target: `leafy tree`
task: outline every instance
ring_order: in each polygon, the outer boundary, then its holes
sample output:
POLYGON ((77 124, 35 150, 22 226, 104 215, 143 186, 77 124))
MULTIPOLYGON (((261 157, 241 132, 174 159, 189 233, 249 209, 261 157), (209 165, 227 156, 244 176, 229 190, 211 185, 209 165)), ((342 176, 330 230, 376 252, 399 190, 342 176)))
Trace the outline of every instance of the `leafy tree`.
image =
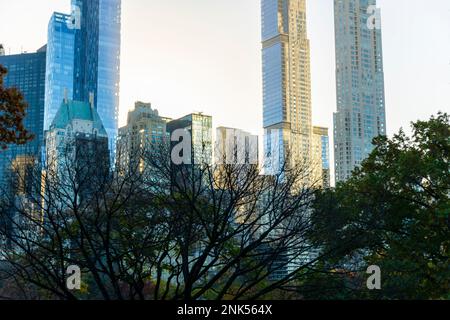
POLYGON ((314 241, 326 247, 358 234, 357 240, 341 247, 328 262, 327 269, 331 270, 337 267, 357 272, 362 275, 368 265, 379 265, 382 271, 382 290, 372 292, 368 295, 363 283, 359 297, 403 299, 436 299, 448 297, 450 290, 450 166, 450 127, 448 114, 440 113, 428 121, 419 121, 412 124, 413 134, 409 139, 402 130, 391 139, 380 137, 374 140, 375 148, 369 157, 348 181, 337 186, 335 190, 324 191, 317 199, 313 219, 320 230, 327 229, 325 233, 316 233, 314 241))
POLYGON ((26 113, 27 105, 22 94, 15 88, 4 88, 4 77, 7 73, 7 69, 0 65, 0 148, 5 150, 9 144, 24 144, 34 138, 24 127, 24 120, 26 113))

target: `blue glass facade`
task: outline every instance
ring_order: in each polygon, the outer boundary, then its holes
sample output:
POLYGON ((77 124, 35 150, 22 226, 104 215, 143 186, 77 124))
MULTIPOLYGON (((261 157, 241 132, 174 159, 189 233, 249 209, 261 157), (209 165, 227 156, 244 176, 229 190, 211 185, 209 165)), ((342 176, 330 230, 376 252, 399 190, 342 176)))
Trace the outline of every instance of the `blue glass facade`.
POLYGON ((167 125, 167 130, 171 136, 175 130, 184 129, 189 131, 191 139, 191 153, 192 151, 190 162, 194 165, 212 165, 212 117, 201 113, 193 113, 176 120, 170 121, 167 125))
POLYGON ((321 144, 322 148, 321 153, 322 151, 322 161, 323 169, 325 170, 329 170, 330 168, 329 146, 329 137, 327 136, 322 136, 321 138, 322 142, 321 144))
POLYGON ((262 16, 262 37, 263 47, 262 51, 263 69, 263 118, 264 128, 275 126, 287 121, 287 110, 288 108, 286 99, 287 89, 287 68, 286 61, 288 60, 286 54, 286 48, 288 44, 288 37, 285 36, 287 31, 283 22, 289 14, 286 10, 288 0, 262 0, 261 6, 262 16))
POLYGON ((381 135, 386 135, 386 124, 383 61, 382 54, 382 37, 380 25, 380 21, 375 25, 369 27, 368 21, 372 21, 377 0, 334 0, 335 18, 336 64, 337 112, 334 116, 335 158, 336 181, 345 181, 350 177, 353 170, 363 162, 374 148, 372 142, 374 137, 381 135))
POLYGON ((71 19, 70 15, 59 13, 54 13, 51 18, 48 27, 47 60, 45 100, 45 107, 44 130, 48 130, 66 94, 68 99, 73 99, 74 59, 74 50, 75 30, 70 27, 71 19))
MULTIPOLYGON (((283 21, 288 12, 280 8, 280 0, 261 0, 261 9, 262 27, 261 31, 263 48, 262 53, 263 77, 263 125, 265 129, 264 140, 264 167, 266 174, 277 174, 280 169, 283 165, 287 141, 283 137, 284 130, 282 129, 287 121, 286 88, 286 62, 285 50, 287 43, 287 38, 281 35, 285 33, 283 21)), ((283 0, 284 7, 287 1, 283 0)))
POLYGON ((264 157, 264 164, 265 174, 271 174, 275 175, 279 173, 280 169, 284 164, 286 154, 285 153, 285 147, 286 142, 284 137, 284 133, 282 129, 272 129, 268 130, 265 130, 264 139, 264 148, 265 152, 264 157))
POLYGON ((94 104, 101 118, 109 137, 109 147, 114 157, 118 127, 119 90, 120 74, 120 56, 121 0, 72 0, 72 5, 78 8, 81 13, 81 19, 80 28, 75 31, 74 93, 74 99, 87 102, 91 93, 94 93, 94 104))
POLYGON ((262 40, 265 41, 270 39, 278 35, 280 30, 279 31, 278 15, 273 13, 278 13, 279 5, 278 1, 268 0, 263 0, 261 5, 262 15, 262 40))
POLYGON ((264 143, 266 161, 265 162, 266 171, 275 172, 286 162, 294 166, 299 163, 309 163, 311 159, 312 147, 311 82, 310 71, 310 49, 306 26, 306 0, 261 0, 262 30, 261 28, 262 48, 263 80, 263 124, 266 131, 264 143))
POLYGON ((36 162, 41 160, 40 158, 43 139, 44 109, 45 91, 46 53, 46 47, 43 47, 35 53, 0 56, 0 63, 9 71, 4 80, 5 87, 16 87, 23 95, 28 105, 27 114, 24 123, 27 130, 36 136, 32 141, 20 146, 12 145, 6 150, 0 150, 0 183, 4 186, 6 175, 11 166, 11 162, 18 157, 23 156, 34 158, 36 162))
POLYGON ((284 98, 283 85, 283 70, 282 66, 283 62, 282 43, 277 43, 270 47, 263 49, 263 67, 264 71, 263 92, 263 99, 264 103, 263 112, 263 123, 265 128, 281 123, 286 121, 286 109, 282 107, 284 98))

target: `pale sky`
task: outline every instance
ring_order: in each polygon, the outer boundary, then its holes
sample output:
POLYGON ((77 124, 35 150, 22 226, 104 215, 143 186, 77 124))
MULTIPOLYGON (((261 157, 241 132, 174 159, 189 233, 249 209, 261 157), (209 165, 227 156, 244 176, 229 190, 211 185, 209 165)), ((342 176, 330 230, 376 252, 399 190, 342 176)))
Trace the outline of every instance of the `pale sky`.
MULTIPOLYGON (((236 127, 262 135, 262 84, 260 30, 260 0, 122 0, 122 46, 121 63, 120 126, 125 124, 127 111, 139 100, 152 103, 164 117, 180 117, 193 111, 202 111, 213 116, 213 125, 236 127)), ((381 9, 384 53, 387 125, 389 135, 397 132, 400 127, 409 127, 409 123, 418 119, 427 119, 440 110, 450 112, 450 0, 378 0, 378 5, 381 9)), ((336 109, 335 94, 334 36, 333 0, 307 0, 309 33, 311 44, 313 102, 313 124, 329 127, 331 138, 333 113, 336 109)), ((0 43, 4 44, 8 53, 33 52, 46 42, 47 25, 52 11, 69 12, 70 0, 0 0, 0 43)))

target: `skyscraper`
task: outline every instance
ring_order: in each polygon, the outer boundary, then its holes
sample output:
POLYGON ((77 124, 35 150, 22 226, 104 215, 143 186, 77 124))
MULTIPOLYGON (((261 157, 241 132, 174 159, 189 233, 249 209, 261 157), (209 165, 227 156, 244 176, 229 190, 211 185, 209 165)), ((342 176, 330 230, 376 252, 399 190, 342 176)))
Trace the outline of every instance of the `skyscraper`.
POLYGON ((223 127, 219 127, 216 129, 215 158, 215 165, 253 165, 258 166, 259 151, 258 148, 258 136, 242 130, 240 129, 223 127))
POLYGON ((164 143, 168 143, 170 139, 167 129, 167 123, 172 120, 159 115, 158 110, 152 108, 151 103, 136 102, 134 110, 128 113, 127 125, 119 129, 119 135, 117 145, 117 161, 121 170, 129 170, 131 165, 133 170, 138 164, 143 171, 146 165, 142 156, 144 153, 148 156, 152 156, 153 152, 163 152, 164 143))
POLYGON ((48 130, 61 104, 65 98, 69 99, 73 99, 74 61, 74 51, 75 29, 71 27, 72 19, 70 15, 55 12, 52 16, 49 23, 48 28, 47 58, 46 77, 45 102, 45 107, 44 130, 48 130))
POLYGON ((360 165, 373 149, 372 141, 375 136, 386 135, 386 125, 383 62, 382 53, 382 37, 380 23, 376 7, 376 0, 334 0, 335 20, 336 74, 337 102, 337 111, 334 116, 335 160, 336 182, 346 181, 351 175, 354 168, 360 165))
POLYGON ((186 191, 186 189, 193 191, 197 187, 201 186, 205 187, 209 186, 207 170, 212 164, 212 117, 201 113, 192 113, 181 118, 167 123, 167 131, 169 132, 171 139, 170 145, 171 179, 170 187, 174 189, 181 188, 186 191))
POLYGON ((307 37, 306 10, 305 0, 262 0, 262 42, 263 72, 263 117, 264 127, 266 131, 264 144, 266 161, 269 171, 276 172, 287 158, 290 165, 309 165, 311 158, 312 121, 311 112, 310 44, 307 37), (270 159, 269 165, 266 160, 270 159))
MULTIPOLYGON (((216 187, 222 189, 227 189, 230 184, 230 177, 237 184, 247 180, 250 175, 249 172, 258 170, 258 159, 259 155, 258 142, 258 136, 240 129, 224 127, 218 127, 216 130, 216 137, 214 153, 214 176, 216 187)), ((245 210, 245 205, 238 210, 245 210)))
POLYGON ((16 87, 24 96, 25 101, 28 105, 24 122, 25 128, 31 133, 35 135, 33 140, 24 145, 12 145, 6 150, 0 150, 0 184, 3 188, 5 184, 9 185, 6 180, 6 176, 11 170, 11 166, 17 159, 21 158, 33 159, 39 163, 41 159, 41 151, 43 139, 44 108, 45 92, 46 51, 46 45, 34 53, 27 53, 21 54, 0 56, 0 64, 4 66, 8 72, 4 80, 4 87, 16 87))
POLYGON ((97 183, 104 181, 109 174, 109 167, 110 163, 109 159, 108 140, 107 134, 99 116, 94 107, 92 98, 90 104, 83 102, 73 101, 65 99, 61 104, 46 134, 46 172, 47 180, 55 186, 56 185, 68 195, 74 192, 72 181, 76 182, 82 197, 88 197, 91 191, 96 191, 97 183), (71 184, 66 182, 71 180, 71 184))
POLYGON ((72 0, 74 19, 80 18, 79 23, 75 23, 75 47, 74 80, 74 100, 89 102, 90 93, 94 93, 94 104, 106 130, 109 138, 109 149, 114 155, 115 149, 115 143, 118 131, 119 88, 120 76, 121 0, 72 0))
MULTIPOLYGON (((172 145, 178 144, 178 139, 177 131, 184 130, 188 133, 190 141, 184 141, 184 136, 182 142, 190 144, 190 154, 186 155, 179 155, 188 161, 183 163, 182 165, 192 165, 197 166, 212 165, 212 117, 201 113, 192 113, 181 118, 170 122, 167 125, 167 130, 171 136, 172 145)), ((182 149, 184 153, 186 150, 182 149)))

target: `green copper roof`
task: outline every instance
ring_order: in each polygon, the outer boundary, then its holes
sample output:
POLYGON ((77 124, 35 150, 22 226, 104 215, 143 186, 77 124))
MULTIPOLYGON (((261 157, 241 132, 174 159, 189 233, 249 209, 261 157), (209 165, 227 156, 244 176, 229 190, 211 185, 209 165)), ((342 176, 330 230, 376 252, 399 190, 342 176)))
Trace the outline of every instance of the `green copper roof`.
POLYGON ((69 101, 67 102, 63 102, 60 107, 52 123, 51 128, 58 128, 62 129, 66 128, 68 124, 74 120, 81 120, 92 121, 94 124, 94 128, 97 129, 98 134, 107 136, 106 130, 105 130, 101 120, 96 110, 91 108, 90 104, 84 102, 76 101, 69 101))

